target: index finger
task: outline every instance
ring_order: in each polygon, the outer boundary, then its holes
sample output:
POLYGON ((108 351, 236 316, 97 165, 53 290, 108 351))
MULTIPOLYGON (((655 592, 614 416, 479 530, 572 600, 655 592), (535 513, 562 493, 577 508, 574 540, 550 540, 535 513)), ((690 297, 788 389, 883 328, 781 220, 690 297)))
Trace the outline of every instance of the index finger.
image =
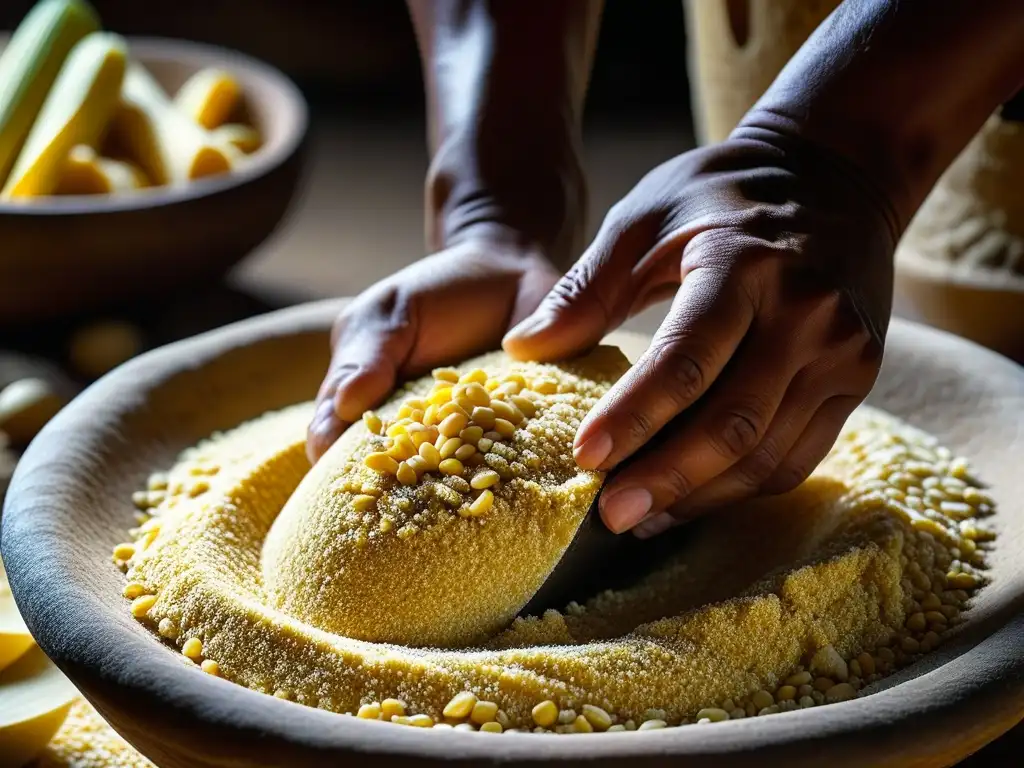
POLYGON ((577 463, 584 469, 610 469, 636 452, 670 421, 698 400, 718 377, 748 331, 755 315, 753 304, 738 281, 719 268, 699 267, 687 275, 676 295, 669 313, 646 351, 637 362, 601 400, 584 420, 577 434, 574 452, 577 463))

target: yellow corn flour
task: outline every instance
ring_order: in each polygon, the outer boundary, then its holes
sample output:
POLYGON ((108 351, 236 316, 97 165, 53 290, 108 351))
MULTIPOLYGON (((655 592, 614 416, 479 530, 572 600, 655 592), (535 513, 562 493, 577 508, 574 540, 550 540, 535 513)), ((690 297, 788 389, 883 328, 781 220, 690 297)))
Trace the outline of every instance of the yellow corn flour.
POLYGON ((86 701, 80 700, 74 704, 63 725, 41 756, 31 764, 33 768, 156 768, 151 762, 135 750, 112 729, 86 701))
POLYGON ((994 512, 992 499, 971 476, 968 466, 929 436, 884 413, 863 406, 852 416, 828 458, 802 487, 784 496, 737 505, 688 527, 677 552, 629 588, 608 592, 538 617, 511 619, 557 560, 599 488, 601 476, 574 468, 571 443, 581 418, 626 366, 617 351, 604 349, 568 366, 521 364, 493 354, 413 383, 352 429, 312 473, 303 446, 313 405, 302 404, 262 416, 190 449, 134 499, 144 511, 128 545, 117 546, 114 560, 127 572, 126 608, 201 670, 262 692, 323 709, 416 726, 568 732, 639 730, 768 714, 854 698, 868 685, 936 647, 960 623, 973 591, 983 586, 984 556, 993 537, 982 520, 994 512))

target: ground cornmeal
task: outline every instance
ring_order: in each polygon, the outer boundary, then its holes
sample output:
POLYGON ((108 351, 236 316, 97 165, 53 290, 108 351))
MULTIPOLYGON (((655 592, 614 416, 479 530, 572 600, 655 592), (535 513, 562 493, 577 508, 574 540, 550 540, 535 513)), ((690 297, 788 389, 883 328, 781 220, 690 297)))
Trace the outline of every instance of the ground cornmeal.
MULTIPOLYGON (((992 512, 993 500, 970 479, 967 465, 922 433, 867 407, 854 414, 827 460, 795 493, 718 512, 697 529, 677 557, 631 589, 603 594, 581 606, 517 622, 476 649, 438 650, 364 642, 321 631, 269 606, 260 568, 263 545, 271 526, 306 472, 303 437, 313 409, 308 403, 265 416, 186 452, 168 475, 155 475, 136 501, 147 510, 131 544, 118 546, 114 559, 129 572, 125 591, 133 614, 181 650, 187 663, 256 690, 324 709, 412 725, 493 731, 535 729, 562 732, 645 729, 779 712, 852 698, 867 684, 933 649, 958 622, 972 591, 979 586, 989 533, 979 520, 992 512)), ((376 575, 383 600, 389 584, 418 577, 397 564, 389 578, 376 575)), ((467 573, 466 565, 447 551, 453 580, 467 573)))
POLYGON ((573 438, 584 416, 630 365, 617 347, 600 347, 585 357, 561 366, 518 363, 498 352, 467 363, 468 372, 438 371, 436 379, 420 382, 363 420, 348 430, 308 473, 276 519, 263 548, 263 582, 268 605, 322 630, 357 639, 421 646, 456 647, 477 644, 505 626, 540 587, 570 542, 600 487, 602 474, 578 469, 572 457, 573 438))
POLYGON ((73 706, 63 725, 41 756, 31 764, 31 768, 155 768, 154 764, 137 752, 112 729, 86 701, 80 699, 73 706))

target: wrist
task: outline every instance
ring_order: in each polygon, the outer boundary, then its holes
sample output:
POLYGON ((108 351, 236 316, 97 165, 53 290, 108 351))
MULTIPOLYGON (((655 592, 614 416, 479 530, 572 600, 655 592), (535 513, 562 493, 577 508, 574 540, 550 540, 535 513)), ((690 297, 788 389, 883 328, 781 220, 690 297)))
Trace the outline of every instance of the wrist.
POLYGON ((893 250, 908 222, 904 204, 906 190, 899 178, 876 172, 873 164, 863 162, 857 155, 809 138, 802 133, 799 126, 774 114, 762 112, 754 107, 731 134, 728 141, 759 146, 771 157, 765 161, 786 168, 801 181, 804 195, 813 195, 815 206, 852 219, 867 220, 887 236, 893 250))
POLYGON ((430 248, 440 249, 468 239, 496 239, 514 246, 540 252, 561 268, 567 269, 583 245, 587 192, 577 135, 565 124, 546 131, 535 125, 532 130, 488 137, 483 125, 450 134, 437 150, 427 176, 426 189, 427 240, 430 248))

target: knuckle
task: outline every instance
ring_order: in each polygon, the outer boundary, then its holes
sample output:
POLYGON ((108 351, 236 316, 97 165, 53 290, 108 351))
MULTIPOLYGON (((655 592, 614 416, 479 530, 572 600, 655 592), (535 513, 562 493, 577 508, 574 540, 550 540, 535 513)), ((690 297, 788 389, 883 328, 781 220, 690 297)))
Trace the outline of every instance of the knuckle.
POLYGON ((650 418, 642 412, 637 410, 630 410, 627 415, 626 432, 628 440, 633 444, 642 444, 651 436, 653 429, 653 424, 650 418))
POLYGON ((673 500, 677 500, 682 499, 690 495, 694 489, 692 482, 680 467, 670 464, 662 469, 659 473, 659 481, 667 495, 673 500))
POLYGON ((744 459, 737 467, 737 472, 741 481, 746 486, 756 489, 769 478, 773 475, 779 465, 782 458, 777 446, 773 441, 765 440, 744 459))
POLYGON ((550 309, 558 309, 568 306, 584 291, 590 280, 590 270, 585 264, 585 260, 576 263, 573 267, 558 280, 549 293, 545 301, 550 309))
POLYGON ((783 494, 793 490, 805 481, 810 474, 809 470, 802 464, 790 462, 783 462, 775 471, 760 487, 761 492, 771 495, 783 494))
POLYGON ((736 404, 725 411, 717 427, 712 434, 712 442, 723 455, 729 458, 734 458, 745 455, 755 448, 763 434, 765 427, 764 409, 756 405, 744 404, 736 404))
POLYGON ((703 361, 704 356, 696 352, 694 344, 678 340, 671 340, 660 347, 657 352, 654 364, 662 381, 665 392, 677 406, 681 407, 692 402, 704 391, 708 367, 703 361))

